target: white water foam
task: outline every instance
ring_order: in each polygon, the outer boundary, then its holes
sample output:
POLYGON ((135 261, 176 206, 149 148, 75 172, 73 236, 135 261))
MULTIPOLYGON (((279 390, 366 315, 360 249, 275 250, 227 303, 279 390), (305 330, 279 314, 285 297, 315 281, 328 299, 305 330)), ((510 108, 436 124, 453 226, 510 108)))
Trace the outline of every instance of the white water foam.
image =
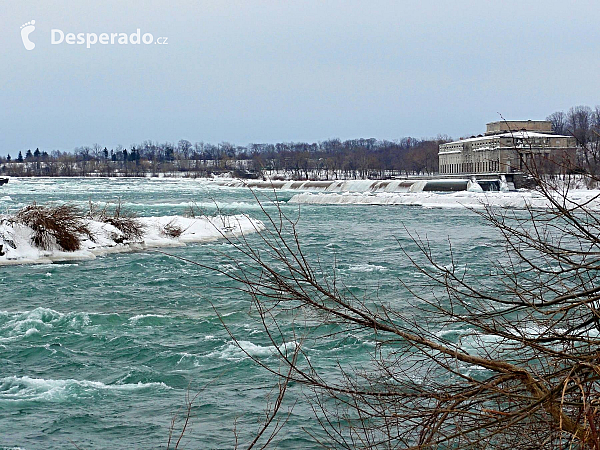
POLYGON ((238 343, 229 343, 221 350, 213 352, 207 355, 209 357, 217 357, 221 359, 232 360, 239 360, 248 356, 255 357, 268 356, 273 354, 273 349, 268 346, 263 346, 257 345, 249 341, 238 341, 238 343))
MULTIPOLYGON (((319 193, 304 192, 294 195, 289 202, 298 204, 355 205, 400 205, 419 206, 429 208, 483 208, 487 206, 521 209, 529 207, 539 209, 551 207, 550 201, 539 193, 532 191, 504 192, 473 192, 461 191, 452 193, 436 193, 432 192, 406 193, 319 193)), ((568 198, 571 202, 584 203, 589 201, 587 208, 594 210, 600 210, 600 202, 598 198, 600 191, 596 190, 574 190, 569 192, 568 198)))
POLYGON ((296 190, 334 192, 408 192, 411 187, 417 180, 340 180, 318 181, 274 181, 227 179, 216 179, 208 182, 221 186, 236 188, 269 189, 296 190))
POLYGON ((349 271, 354 272, 375 272, 386 271, 387 269, 383 266, 365 263, 366 264, 360 264, 352 266, 348 269, 349 271))
MULTIPOLYGON (((261 346, 249 341, 241 340, 236 342, 231 342, 227 344, 220 350, 209 353, 206 357, 217 357, 221 359, 232 360, 240 360, 249 357, 265 357, 273 355, 278 351, 272 346, 261 346)), ((278 348, 281 352, 292 352, 296 345, 295 341, 280 345, 278 348)))
POLYGON ((168 316, 157 314, 141 314, 132 317, 128 320, 133 324, 137 324, 140 320, 148 318, 165 318, 168 316))
POLYGON ((11 313, 4 311, 0 312, 0 342, 11 342, 43 332, 48 332, 56 326, 62 325, 74 330, 78 330, 91 323, 91 319, 87 313, 71 313, 65 314, 46 308, 40 307, 30 311, 11 313))
POLYGON ((140 382, 133 384, 115 384, 107 385, 98 381, 67 379, 52 379, 34 378, 27 376, 19 377, 15 376, 0 378, 0 402, 5 401, 63 401, 71 397, 74 398, 91 395, 98 391, 131 391, 143 389, 172 389, 162 382, 156 382, 144 383, 140 382))

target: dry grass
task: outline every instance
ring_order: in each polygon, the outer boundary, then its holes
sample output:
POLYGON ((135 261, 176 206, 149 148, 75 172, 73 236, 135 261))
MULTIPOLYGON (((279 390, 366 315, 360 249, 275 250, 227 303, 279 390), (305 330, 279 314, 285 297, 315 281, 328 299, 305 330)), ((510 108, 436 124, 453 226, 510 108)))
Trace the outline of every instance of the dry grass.
POLYGON ((168 236, 166 237, 176 238, 180 237, 184 231, 184 229, 180 226, 176 224, 175 219, 174 219, 170 221, 170 222, 163 226, 161 231, 163 235, 168 236))
POLYGON ((202 210, 196 203, 196 202, 192 201, 189 205, 184 214, 185 217, 196 218, 202 216, 204 218, 205 214, 202 210))
POLYGON ((14 220, 29 227, 33 230, 32 242, 36 247, 49 250, 55 242, 62 249, 66 251, 75 251, 80 249, 81 245, 81 235, 86 235, 93 240, 93 236, 82 214, 77 208, 72 205, 46 206, 41 206, 34 203, 23 208, 15 215, 14 220))
POLYGON ((120 231, 121 235, 114 234, 112 238, 115 242, 120 243, 127 241, 141 241, 144 235, 144 226, 137 219, 134 213, 123 210, 120 200, 111 212, 108 204, 100 209, 90 201, 90 209, 88 215, 94 220, 110 224, 120 231))

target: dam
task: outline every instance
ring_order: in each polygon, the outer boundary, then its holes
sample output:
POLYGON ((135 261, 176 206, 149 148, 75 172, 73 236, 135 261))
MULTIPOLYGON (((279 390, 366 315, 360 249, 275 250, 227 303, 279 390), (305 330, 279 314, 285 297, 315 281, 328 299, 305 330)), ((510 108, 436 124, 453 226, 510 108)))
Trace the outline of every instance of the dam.
POLYGON ((214 179, 215 184, 227 187, 247 187, 253 189, 268 189, 295 190, 323 192, 401 193, 420 192, 446 192, 469 191, 479 192, 486 191, 504 191, 515 190, 515 179, 501 175, 497 177, 490 176, 480 179, 473 177, 449 178, 411 179, 365 180, 334 180, 306 181, 266 180, 214 179))

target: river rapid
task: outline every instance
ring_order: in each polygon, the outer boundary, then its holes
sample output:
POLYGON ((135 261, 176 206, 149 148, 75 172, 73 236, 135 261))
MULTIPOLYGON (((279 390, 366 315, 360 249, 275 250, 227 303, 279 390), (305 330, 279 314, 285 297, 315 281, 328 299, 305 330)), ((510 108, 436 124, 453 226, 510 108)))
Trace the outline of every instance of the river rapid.
MULTIPOLYGON (((111 254, 91 260, 0 267, 0 448, 42 449, 166 448, 172 417, 185 411, 186 394, 199 394, 194 403, 193 417, 185 438, 186 448, 233 448, 237 437, 241 445, 250 442, 264 416, 267 400, 278 380, 251 360, 233 341, 230 332, 249 355, 276 361, 267 337, 250 308, 250 301, 225 275, 149 249, 135 252, 111 254)), ((502 246, 498 236, 481 218, 466 208, 425 207, 412 205, 304 204, 289 201, 298 191, 278 190, 275 204, 273 191, 258 190, 265 212, 276 215, 278 206, 291 217, 299 216, 300 241, 308 257, 334 273, 347 289, 360 296, 366 293, 397 308, 408 308, 410 297, 397 280, 422 286, 425 282, 402 251, 418 256, 410 235, 426 238, 435 252, 446 255, 449 237, 459 258, 469 262, 471 270, 484 276, 494 253, 502 246)), ((243 214, 265 221, 264 212, 251 191, 242 187, 228 187, 193 179, 146 179, 16 178, 0 188, 0 209, 9 213, 32 203, 65 202, 87 209, 89 202, 122 202, 124 207, 143 217, 189 214, 190 205, 209 214, 243 214)), ((373 336, 359 333, 331 335, 306 349, 314 366, 333 375, 337 361, 348 367, 367 367, 374 350, 373 336)), ((276 448, 320 448, 304 429, 318 433, 318 427, 300 386, 291 386, 285 408, 296 403, 284 432, 278 435, 276 448)), ((224 270, 230 270, 228 256, 236 256, 234 247, 221 240, 168 249, 171 254, 224 270)), ((248 242, 259 249, 262 244, 257 235, 248 235, 248 242)), ((293 325, 282 318, 282 327, 293 325)))

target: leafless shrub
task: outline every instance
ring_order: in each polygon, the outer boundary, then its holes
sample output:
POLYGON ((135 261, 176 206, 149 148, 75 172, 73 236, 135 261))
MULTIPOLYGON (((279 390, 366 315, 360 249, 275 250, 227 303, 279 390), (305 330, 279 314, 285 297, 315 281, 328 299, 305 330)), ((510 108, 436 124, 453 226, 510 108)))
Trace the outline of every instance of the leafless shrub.
POLYGON ((81 235, 85 235, 92 240, 93 236, 82 214, 77 208, 72 205, 46 206, 41 206, 34 203, 23 208, 15 214, 15 221, 29 227, 33 230, 32 243, 37 247, 48 250, 55 243, 61 248, 66 251, 75 251, 80 249, 81 241, 81 235))
MULTIPOLYGON (((239 283, 239 289, 248 295, 279 360, 276 366, 263 359, 247 355, 275 376, 308 388, 316 420, 325 434, 315 438, 325 447, 348 448, 483 448, 600 449, 600 280, 600 219, 587 203, 568 198, 568 189, 551 185, 534 173, 540 191, 552 205, 546 210, 515 211, 487 208, 478 213, 504 237, 504 253, 496 255, 499 261, 484 279, 457 264, 457 251, 450 246, 447 256, 438 255, 424 238, 411 234, 418 253, 404 251, 416 271, 429 281, 418 287, 406 281, 400 285, 409 293, 409 304, 398 308, 345 291, 333 273, 312 260, 302 250, 295 222, 280 210, 268 218, 268 228, 258 234, 260 248, 244 239, 224 236, 240 253, 231 260, 238 270, 212 269, 239 283), (305 329, 307 320, 339 325, 340 333, 354 333, 361 329, 377 342, 370 366, 353 369, 339 365, 336 374, 323 373, 312 364, 301 343, 293 354, 282 349, 282 343, 298 342, 297 330, 305 329), (470 349, 438 332, 446 327, 467 331, 460 339, 470 339, 470 349)), ((309 331, 312 342, 327 341, 329 334, 317 327, 309 331)))
POLYGON ((193 416, 192 410, 194 405, 194 403, 202 391, 198 392, 192 397, 188 388, 185 395, 185 406, 183 416, 181 419, 180 416, 181 409, 173 415, 170 423, 167 446, 167 450, 172 450, 170 449, 178 450, 183 443, 183 440, 191 425, 193 416), (181 422, 179 431, 176 430, 178 422, 181 422))
POLYGON ((212 222, 213 219, 217 220, 221 223, 221 227, 218 232, 232 232, 235 228, 235 224, 232 224, 230 219, 222 210, 215 198, 210 198, 215 207, 215 211, 214 213, 207 210, 198 206, 195 202, 190 203, 186 211, 186 216, 193 218, 201 217, 207 219, 212 222))
POLYGON ((195 218, 201 216, 205 215, 204 214, 200 207, 195 203, 197 202, 191 202, 186 209, 184 214, 186 217, 195 218))
POLYGON ((112 225, 120 231, 121 235, 113 235, 112 237, 115 242, 121 243, 125 241, 138 241, 143 239, 145 227, 137 219, 134 213, 124 210, 120 200, 111 211, 109 203, 105 205, 101 208, 91 202, 88 213, 89 217, 95 220, 112 225))
POLYGON ((176 223, 175 219, 173 219, 170 221, 162 227, 161 232, 164 235, 171 238, 177 238, 181 236, 184 231, 184 229, 176 223))

